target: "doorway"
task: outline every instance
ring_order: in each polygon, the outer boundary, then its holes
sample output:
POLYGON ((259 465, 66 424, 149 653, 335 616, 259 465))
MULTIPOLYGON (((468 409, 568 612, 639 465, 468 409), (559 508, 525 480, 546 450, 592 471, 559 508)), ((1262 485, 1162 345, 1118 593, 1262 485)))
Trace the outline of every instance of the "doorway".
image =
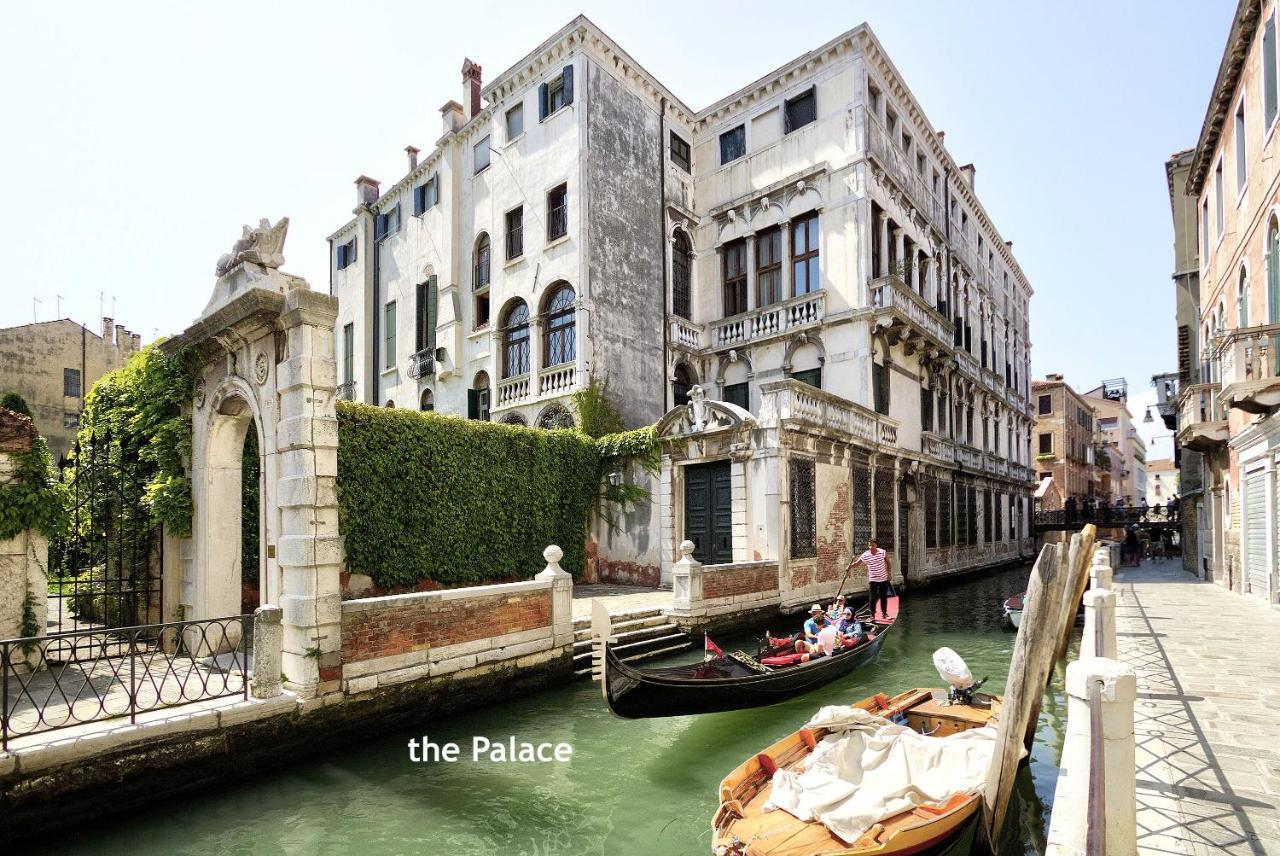
POLYGON ((732 539, 731 478, 729 461, 718 461, 705 464, 691 465, 684 468, 685 484, 685 517, 684 526, 685 538, 694 543, 693 558, 704 564, 729 563, 733 561, 732 539))

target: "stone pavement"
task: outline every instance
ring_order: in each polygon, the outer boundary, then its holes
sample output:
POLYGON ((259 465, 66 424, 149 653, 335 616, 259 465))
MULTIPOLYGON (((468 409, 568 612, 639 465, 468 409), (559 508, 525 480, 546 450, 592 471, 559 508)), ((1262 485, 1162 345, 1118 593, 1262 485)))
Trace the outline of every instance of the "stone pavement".
POLYGON ((603 599, 610 613, 614 615, 635 610, 654 608, 669 609, 672 605, 673 592, 669 589, 660 589, 636 586, 614 585, 575 585, 573 591, 573 618, 591 617, 591 599, 596 598, 603 599))
POLYGON ((1135 710, 1138 849, 1139 854, 1280 854, 1280 613, 1257 598, 1235 594, 1187 574, 1177 560, 1162 560, 1116 571, 1118 656, 1137 671, 1138 688, 1135 710))

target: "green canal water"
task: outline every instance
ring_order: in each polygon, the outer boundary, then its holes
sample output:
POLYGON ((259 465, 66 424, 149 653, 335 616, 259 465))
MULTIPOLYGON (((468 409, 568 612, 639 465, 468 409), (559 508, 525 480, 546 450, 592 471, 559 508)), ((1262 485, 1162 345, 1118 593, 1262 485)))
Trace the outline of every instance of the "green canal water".
MULTIPOLYGON (((764 709, 649 721, 619 721, 604 710, 597 683, 579 682, 404 732, 369 733, 368 739, 334 754, 282 767, 279 771, 156 802, 155 809, 68 833, 66 852, 116 854, 483 854, 660 854, 707 854, 718 783, 741 760, 801 725, 820 705, 856 700, 880 691, 895 693, 911 687, 941 685, 930 658, 936 648, 949 645, 965 658, 976 677, 991 676, 990 687, 1002 691, 1015 635, 1004 627, 1000 607, 1003 597, 1022 590, 1030 570, 1026 566, 911 594, 903 599, 900 624, 886 641, 877 663, 807 696, 764 709), (572 744, 569 763, 472 763, 470 755, 472 736, 572 744), (455 763, 416 764, 409 761, 408 739, 422 736, 461 744, 462 758, 455 763)), ((1045 701, 1031 762, 1020 775, 1003 852, 1042 853, 1064 727, 1061 665, 1045 701)), ((746 638, 717 640, 724 646, 751 647, 746 638)))

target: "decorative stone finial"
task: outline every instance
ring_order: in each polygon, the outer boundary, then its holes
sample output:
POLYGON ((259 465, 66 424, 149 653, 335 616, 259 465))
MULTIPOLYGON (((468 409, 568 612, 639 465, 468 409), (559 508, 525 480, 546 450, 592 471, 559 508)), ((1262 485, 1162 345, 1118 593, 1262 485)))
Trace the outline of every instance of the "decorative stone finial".
POLYGON ((220 257, 216 266, 216 275, 221 277, 243 262, 254 263, 266 268, 277 269, 285 262, 282 250, 287 233, 289 222, 288 217, 283 217, 273 227, 267 218, 262 218, 255 229, 247 225, 243 226, 241 238, 235 242, 231 252, 220 257))
POLYGON ((689 540, 685 540, 679 545, 679 549, 682 561, 690 559, 695 548, 695 544, 689 540))
POLYGON ((562 548, 553 544, 546 547, 543 552, 544 559, 549 564, 558 564, 562 559, 564 554, 562 548))

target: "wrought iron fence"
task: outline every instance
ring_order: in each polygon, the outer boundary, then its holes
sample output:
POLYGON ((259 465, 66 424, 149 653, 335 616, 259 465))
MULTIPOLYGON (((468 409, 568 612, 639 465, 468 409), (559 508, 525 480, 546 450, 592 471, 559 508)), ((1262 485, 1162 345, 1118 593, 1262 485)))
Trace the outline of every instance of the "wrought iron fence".
POLYGON ((1101 505, 1093 508, 1064 509, 1035 512, 1034 522, 1037 526, 1082 525, 1090 523, 1102 526, 1125 526, 1131 524, 1168 524, 1178 522, 1178 509, 1165 506, 1144 506, 1120 507, 1109 505, 1101 505))
POLYGON ((0 748, 6 749, 13 738, 95 722, 126 717, 134 724, 142 713, 203 700, 248 695, 253 615, 246 615, 109 629, 56 633, 46 636, 0 640, 0 748))

